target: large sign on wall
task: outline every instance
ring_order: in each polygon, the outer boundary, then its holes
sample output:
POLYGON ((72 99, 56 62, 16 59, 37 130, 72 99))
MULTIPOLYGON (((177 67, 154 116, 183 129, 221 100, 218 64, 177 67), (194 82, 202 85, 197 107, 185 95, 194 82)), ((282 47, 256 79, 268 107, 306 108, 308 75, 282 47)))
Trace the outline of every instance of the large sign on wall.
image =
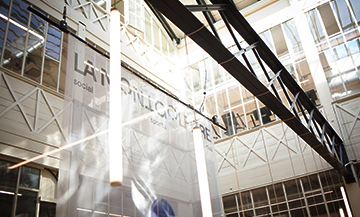
MULTIPOLYGON (((111 187, 109 183, 108 164, 108 146, 106 133, 108 122, 108 88, 111 83, 109 77, 108 60, 98 54, 69 35, 69 41, 66 85, 66 100, 72 102, 73 106, 72 112, 66 115, 72 120, 68 125, 72 142, 83 139, 84 141, 63 151, 59 177, 57 216, 191 216, 202 216, 201 210, 192 134, 192 129, 195 125, 194 120, 194 112, 187 107, 148 84, 128 70, 122 68, 122 115, 123 123, 119 123, 119 130, 122 130, 122 137, 124 169, 124 181, 122 187, 111 187)), ((214 216, 219 216, 223 214, 221 195, 218 183, 215 154, 210 123, 197 116, 198 124, 202 130, 207 164, 211 198, 214 216)))

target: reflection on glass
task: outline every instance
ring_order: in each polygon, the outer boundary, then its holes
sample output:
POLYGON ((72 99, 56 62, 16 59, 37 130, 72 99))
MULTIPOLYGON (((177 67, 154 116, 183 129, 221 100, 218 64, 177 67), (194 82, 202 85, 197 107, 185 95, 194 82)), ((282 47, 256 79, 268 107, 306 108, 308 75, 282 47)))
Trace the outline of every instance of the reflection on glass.
POLYGON ((304 207, 305 205, 304 199, 302 198, 299 198, 295 199, 289 200, 289 208, 291 209, 295 209, 300 207, 304 207))
POLYGON ((316 205, 312 206, 309 206, 309 208, 311 216, 326 216, 327 214, 326 210, 325 205, 321 204, 323 205, 314 206, 316 205))
POLYGON ((1 5, 0 6, 0 12, 1 14, 6 16, 8 13, 9 6, 10 4, 10 0, 3 0, 1 5))
POLYGON ((20 181, 19 186, 28 188, 39 189, 40 174, 40 170, 39 169, 23 166, 21 169, 20 181))
MULTIPOLYGON (((243 207, 244 210, 246 211, 250 209, 252 210, 252 203, 250 193, 250 191, 246 191, 248 192, 242 192, 241 195, 241 200, 243 207)), ((252 211, 251 212, 252 214, 252 211)))
POLYGON ((340 45, 342 46, 339 46, 334 49, 334 53, 337 59, 336 64, 339 69, 341 73, 349 73, 349 72, 354 70, 354 67, 352 59, 348 54, 346 47, 344 45, 340 45))
POLYGON ((277 56, 280 57, 285 55, 288 54, 288 49, 285 40, 284 36, 283 31, 280 25, 277 26, 271 29, 272 38, 273 38, 275 46, 277 56))
POLYGON ((201 77, 199 69, 199 63, 197 63, 195 64, 190 66, 190 72, 192 76, 193 88, 194 92, 196 92, 202 89, 201 82, 201 77))
POLYGON ((266 189, 264 188, 259 188, 251 191, 253 196, 254 207, 256 208, 259 207, 263 207, 268 205, 267 195, 266 193, 266 189))
POLYGON ((153 44, 156 49, 160 50, 160 31, 159 27, 160 28, 155 19, 153 17, 152 21, 153 25, 153 38, 154 42, 153 44))
POLYGON ((231 196, 227 196, 223 197, 223 201, 224 209, 225 213, 231 213, 237 211, 235 196, 237 195, 229 195, 231 196))
POLYGON ((319 53, 320 61, 322 65, 324 71, 327 78, 332 76, 338 74, 338 70, 337 72, 336 68, 333 68, 334 65, 332 63, 334 60, 332 54, 330 50, 326 50, 325 52, 321 53, 319 53))
POLYGON ((12 212, 12 207, 15 193, 16 189, 15 189, 17 181, 18 173, 18 168, 11 170, 8 169, 8 167, 13 165, 13 163, 6 162, 2 161, 0 161, 0 204, 1 216, 3 216, 10 217, 12 212))
POLYGON ((311 74, 309 66, 307 61, 305 60, 297 63, 296 64, 296 69, 298 73, 299 79, 299 83, 302 88, 306 93, 309 98, 314 105, 316 105, 320 104, 320 101, 317 95, 315 86, 313 78, 311 74))
POLYGON ((360 43, 359 39, 358 39, 348 42, 348 46, 350 51, 350 54, 355 54, 360 52, 360 43))
POLYGON ((24 52, 26 40, 26 33, 28 17, 29 12, 26 9, 28 5, 20 0, 14 0, 11 13, 11 21, 9 27, 8 33, 5 46, 5 50, 3 62, 2 64, 8 69, 20 74, 21 73, 22 63, 24 52))
POLYGON ((15 24, 10 23, 9 27, 9 31, 7 37, 3 62, 3 66, 12 71, 20 74, 21 72, 22 62, 24 51, 25 46, 26 32, 23 30, 14 25, 15 24))
POLYGON ((319 180, 317 174, 313 174, 315 175, 310 175, 309 177, 312 190, 315 190, 320 189, 320 185, 319 180))
POLYGON ((130 0, 129 3, 129 8, 128 6, 129 12, 129 23, 135 27, 136 27, 135 20, 135 15, 136 17, 135 12, 136 14, 135 2, 132 0, 130 0))
POLYGON ((51 58, 45 57, 44 67, 43 74, 43 81, 42 83, 46 86, 50 87, 56 90, 57 84, 59 67, 59 63, 51 58))
POLYGON ((289 20, 283 24, 283 29, 284 27, 285 34, 292 46, 293 52, 296 53, 300 52, 303 50, 299 36, 294 22, 293 20, 289 20))
POLYGON ((40 205, 39 217, 55 217, 56 211, 56 204, 54 203, 46 202, 42 201, 41 200, 40 205))
POLYGON ((345 85, 343 83, 342 79, 340 75, 338 75, 327 79, 330 89, 332 93, 332 97, 335 98, 337 98, 342 97, 347 95, 347 91, 345 89, 345 85))
POLYGON ((29 34, 28 41, 27 52, 26 56, 24 72, 24 76, 28 77, 37 82, 40 82, 41 69, 42 63, 42 54, 44 42, 45 29, 46 29, 45 21, 35 15, 31 15, 31 20, 30 29, 36 33, 36 35, 32 34, 29 34))
MULTIPOLYGON (((338 216, 339 207, 345 207, 340 190, 341 183, 340 176, 332 171, 321 172, 319 176, 323 185, 320 187, 318 176, 316 174, 301 178, 305 191, 301 188, 300 179, 295 179, 281 183, 247 191, 241 192, 242 200, 238 199, 238 204, 239 216, 243 216, 243 212, 247 216, 274 216, 289 216, 289 212, 293 217, 316 216, 338 216), (269 200, 271 204, 271 210, 269 207, 269 200), (253 210, 252 203, 255 206, 253 210)), ((226 200, 230 200, 234 195, 226 196, 226 200)), ((230 202, 234 205, 233 201, 230 202)))
POLYGON ((327 33, 329 36, 329 37, 339 32, 340 30, 335 19, 333 12, 328 2, 327 4, 322 5, 318 8, 323 22, 327 33))
POLYGON ((261 38, 270 49, 270 50, 274 52, 272 53, 275 53, 275 51, 272 39, 270 33, 270 31, 268 30, 264 32, 259 34, 259 35, 261 38))
POLYGON ((288 201, 295 200, 302 197, 302 196, 299 183, 298 184, 298 180, 292 180, 284 183, 286 191, 287 197, 288 201))
MULTIPOLYGON (((244 97, 244 104, 246 113, 247 127, 250 129, 255 127, 260 126, 260 122, 258 118, 258 111, 256 105, 255 99, 252 95, 251 97, 247 98, 244 97)), ((247 92, 248 92, 247 90, 243 89, 242 93, 247 92)), ((246 96, 247 94, 245 93, 245 94, 246 96)))
POLYGON ((11 18, 16 22, 24 26, 27 26, 28 17, 28 13, 29 13, 27 10, 28 4, 27 4, 21 0, 13 0, 13 2, 11 14, 11 18))
MULTIPOLYGON (((245 53, 245 54, 247 58, 250 63, 253 70, 256 71, 256 69, 260 69, 260 66, 253 52, 249 52, 245 53)), ((256 74, 258 74, 257 72, 256 74)))
POLYGON ((317 12, 316 9, 314 9, 306 13, 307 21, 308 19, 308 24, 310 28, 312 35, 316 44, 321 42, 325 41, 325 34, 323 29, 317 12))
MULTIPOLYGON (((99 6, 103 9, 106 10, 106 0, 93 0, 94 3, 99 6)), ((90 1, 88 0, 87 0, 88 2, 90 1)))
POLYGON ((360 21, 360 1, 356 0, 349 0, 350 6, 351 7, 353 11, 355 16, 356 16, 356 20, 357 20, 359 25, 360 21))
POLYGON ((67 34, 63 34, 63 43, 62 50, 61 55, 62 53, 61 60, 60 74, 59 87, 59 91, 60 93, 64 93, 65 92, 66 76, 67 59, 68 49, 68 36, 67 34))
POLYGON ((250 217, 254 216, 254 212, 252 210, 250 211, 246 211, 244 212, 244 216, 249 217, 250 217))
POLYGON ((259 118, 261 121, 263 125, 273 122, 276 119, 275 116, 272 111, 261 102, 259 102, 260 112, 260 117, 262 118, 259 118))
POLYGON ((218 62, 212 61, 211 62, 211 67, 213 71, 213 78, 215 85, 217 85, 221 83, 222 81, 223 83, 223 81, 219 67, 217 63, 218 62))
POLYGON ((300 209, 291 210, 291 216, 294 217, 306 217, 308 216, 307 212, 305 208, 298 208, 300 209))
POLYGON ((0 187, 8 187, 15 188, 16 186, 17 179, 18 173, 18 169, 19 168, 10 170, 7 168, 13 165, 13 163, 8 162, 0 161, 0 187))
MULTIPOLYGON (((198 64, 203 72, 204 76, 203 80, 204 82, 204 88, 206 83, 206 88, 207 92, 213 89, 214 85, 213 75, 212 62, 213 61, 211 58, 207 58, 201 63, 198 64), (206 82, 205 80, 206 77, 206 82)), ((171 47, 170 45, 169 47, 171 47)))
MULTIPOLYGON (((36 212, 37 192, 29 191, 21 189, 16 193, 16 187, 18 180, 18 176, 19 168, 9 170, 8 167, 14 164, 6 162, 0 160, 0 204, 1 216, 11 216, 12 211, 13 207, 13 201, 17 196, 16 212, 16 216, 35 216, 36 212)), ((28 188, 39 189, 40 171, 39 169, 32 168, 24 166, 21 169, 20 179, 19 186, 28 188)))
POLYGON ((1 57, 3 41, 5 36, 4 37, 7 21, 7 17, 9 8, 10 0, 6 0, 8 1, 2 1, 2 4, 0 4, 0 57, 1 57))
POLYGON ((270 212, 270 208, 268 207, 262 207, 264 208, 259 208, 255 209, 256 215, 259 216, 269 216, 270 212))
POLYGON ((337 59, 341 59, 348 56, 347 50, 345 46, 344 45, 340 45, 340 46, 335 47, 335 54, 337 58, 337 59))
POLYGON ((161 45, 162 49, 162 53, 168 56, 168 52, 167 45, 168 45, 166 36, 162 33, 161 32, 161 37, 162 47, 161 45))
POLYGON ((344 40, 342 36, 340 35, 336 35, 336 37, 333 37, 329 39, 330 41, 330 45, 334 47, 335 46, 340 45, 344 43, 344 40))
POLYGON ((6 189, 6 191, 3 189, 1 189, 0 198, 0 204, 1 216, 7 217, 11 217, 12 213, 12 208, 14 197, 14 195, 15 189, 6 189))
POLYGON ((45 53, 46 53, 47 56, 51 57, 56 60, 59 60, 60 52, 60 45, 61 35, 61 31, 55 27, 51 25, 49 25, 48 30, 47 40, 45 53))
POLYGON ((231 135, 236 134, 239 130, 243 130, 247 128, 246 119, 246 117, 244 117, 244 113, 242 104, 240 91, 239 86, 236 82, 234 85, 228 88, 228 94, 230 102, 230 108, 223 111, 225 112, 221 117, 228 130, 227 130, 226 134, 231 135))
POLYGON ((348 42, 347 47, 345 44, 339 45, 335 47, 331 50, 329 49, 324 52, 319 54, 320 60, 326 76, 333 98, 337 98, 346 96, 360 91, 360 84, 359 77, 356 71, 356 67, 360 66, 359 43, 359 39, 348 42))
POLYGON ((282 183, 277 183, 279 184, 275 184, 274 187, 275 191, 274 189, 275 196, 277 200, 278 203, 285 201, 285 195, 283 189, 282 183))
MULTIPOLYGON (((226 90, 221 90, 216 93, 217 102, 217 106, 219 113, 220 116, 222 116, 227 113, 223 111, 230 109, 229 108, 229 105, 228 98, 226 94, 226 90)), ((221 124, 225 125, 230 123, 225 123, 227 119, 227 118, 223 119, 222 118, 221 124)), ((225 131, 224 133, 226 133, 225 131)), ((225 135, 226 137, 226 134, 225 135)))
POLYGON ((350 41, 359 37, 360 35, 360 34, 358 29, 353 29, 355 30, 349 31, 344 33, 344 35, 347 41, 350 41))
POLYGON ((311 187, 310 182, 308 177, 304 177, 302 178, 301 179, 302 185, 305 193, 307 192, 311 192, 311 187))
POLYGON ((146 10, 145 11, 145 40, 150 44, 152 44, 152 32, 151 17, 150 13, 146 10))
POLYGON ((335 1, 331 1, 331 3, 338 18, 341 26, 343 30, 344 31, 348 30, 353 29, 355 28, 355 24, 353 19, 348 8, 346 3, 345 0, 333 0, 335 1))
POLYGON ((35 217, 36 215, 37 194, 37 192, 33 192, 25 190, 19 190, 19 195, 17 201, 16 216, 22 216, 31 217, 35 217))
POLYGON ((344 82, 347 90, 347 94, 353 94, 359 92, 360 92, 360 82, 359 77, 354 68, 353 70, 343 75, 342 74, 342 79, 344 82))

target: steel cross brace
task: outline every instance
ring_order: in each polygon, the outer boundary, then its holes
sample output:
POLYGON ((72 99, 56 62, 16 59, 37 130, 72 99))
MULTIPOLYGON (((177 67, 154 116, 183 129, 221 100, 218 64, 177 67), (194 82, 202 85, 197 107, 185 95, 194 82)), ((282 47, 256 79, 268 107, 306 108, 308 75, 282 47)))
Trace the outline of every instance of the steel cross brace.
MULTIPOLYGON (((247 89, 265 105, 270 109, 298 135, 342 175, 348 183, 355 181, 350 168, 344 166, 348 160, 342 140, 301 88, 286 69, 253 29, 232 3, 227 0, 210 0, 214 4, 222 4, 226 5, 225 13, 229 22, 232 26, 244 39, 250 45, 256 43, 256 50, 261 58, 273 72, 281 72, 278 77, 280 84, 285 85, 293 96, 298 95, 296 101, 308 111, 312 113, 309 123, 312 121, 317 129, 317 124, 321 126, 325 125, 323 133, 333 139, 335 145, 333 149, 336 152, 334 156, 318 139, 309 125, 305 126, 298 117, 297 113, 291 111, 264 85, 222 44, 220 40, 215 37, 179 0, 145 0, 156 8, 204 50, 216 61, 247 89)), ((305 116, 306 114, 302 111, 305 116)))

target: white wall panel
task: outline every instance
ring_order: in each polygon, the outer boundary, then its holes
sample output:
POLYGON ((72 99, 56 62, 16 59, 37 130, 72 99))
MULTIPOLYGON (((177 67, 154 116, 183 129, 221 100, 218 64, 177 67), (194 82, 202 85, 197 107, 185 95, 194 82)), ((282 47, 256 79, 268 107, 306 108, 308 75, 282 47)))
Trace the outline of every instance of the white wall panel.
POLYGON ((360 160, 360 113, 359 98, 355 98, 344 102, 336 103, 333 105, 336 112, 338 121, 341 127, 341 130, 345 144, 346 149, 350 160, 360 160))
POLYGON ((57 181, 53 175, 48 171, 46 170, 42 170, 42 173, 40 183, 40 191, 39 196, 41 196, 41 201, 57 202, 56 201, 56 193, 57 181))
MULTIPOLYGON (((63 121, 62 114, 65 109, 71 109, 70 105, 64 106, 63 100, 59 97, 40 88, 30 83, 17 78, 0 71, 0 96, 2 99, 0 103, 0 146, 2 154, 26 160, 44 153, 57 149, 63 141, 63 139, 67 137, 66 130, 63 131, 62 126, 63 121)), ((48 166, 58 168, 60 153, 55 153, 36 161, 37 162, 48 166)))
POLYGON ((233 191, 237 191, 239 186, 242 191, 244 190, 279 182, 323 170, 329 169, 332 167, 326 162, 314 151, 298 137, 294 132, 281 122, 277 122, 268 126, 262 127, 248 133, 244 133, 226 140, 220 141, 215 146, 218 152, 217 160, 219 169, 220 182, 222 193, 227 193, 233 191), (235 151, 232 153, 231 145, 235 151), (236 166, 238 175, 236 178, 236 171, 236 166), (229 162, 234 163, 232 167, 229 162))

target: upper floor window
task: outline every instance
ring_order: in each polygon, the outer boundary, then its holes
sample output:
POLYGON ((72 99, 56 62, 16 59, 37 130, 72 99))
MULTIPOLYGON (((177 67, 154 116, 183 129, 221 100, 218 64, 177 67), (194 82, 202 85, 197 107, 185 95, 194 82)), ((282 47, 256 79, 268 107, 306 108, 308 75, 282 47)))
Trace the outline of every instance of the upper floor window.
POLYGON ((129 11, 128 12, 127 16, 129 24, 138 29, 141 31, 143 31, 144 18, 143 7, 143 1, 139 0, 128 0, 128 10, 125 11, 129 11))
MULTIPOLYGON (((107 0, 92 0, 96 5, 97 5, 105 10, 108 8, 106 8, 107 6, 107 0)), ((88 0, 86 1, 92 1, 90 0, 88 0)))
POLYGON ((48 24, 45 20, 31 13, 27 10, 28 5, 25 1, 19 0, 13 0, 11 5, 11 1, 5 2, 0 6, 0 36, 1 66, 41 84, 57 91, 63 92, 65 88, 60 86, 61 63, 62 59, 66 60, 66 52, 63 48, 63 42, 66 35, 57 28, 48 24), (10 10, 10 16, 8 16, 10 10))
POLYGON ((143 0, 111 0, 111 6, 119 9, 122 14, 122 21, 125 25, 128 24, 132 32, 137 36, 143 39, 150 45, 151 45, 163 54, 169 57, 172 56, 175 49, 175 45, 171 40, 167 33, 149 7, 147 6, 143 0))

